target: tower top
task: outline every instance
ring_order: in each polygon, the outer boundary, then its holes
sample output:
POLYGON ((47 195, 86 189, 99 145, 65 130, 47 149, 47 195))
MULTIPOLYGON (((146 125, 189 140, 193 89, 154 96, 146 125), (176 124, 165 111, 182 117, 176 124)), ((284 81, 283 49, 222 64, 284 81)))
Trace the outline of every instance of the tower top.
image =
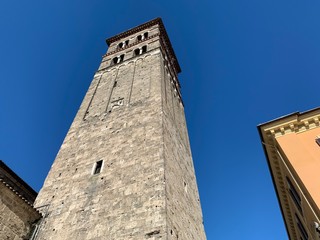
POLYGON ((157 18, 152 20, 121 33, 107 39, 105 40, 109 47, 112 43, 121 39, 129 36, 143 30, 151 27, 152 26, 158 25, 159 27, 160 33, 159 35, 161 44, 172 64, 176 70, 177 74, 181 72, 181 69, 174 51, 173 49, 167 33, 161 18, 157 18))

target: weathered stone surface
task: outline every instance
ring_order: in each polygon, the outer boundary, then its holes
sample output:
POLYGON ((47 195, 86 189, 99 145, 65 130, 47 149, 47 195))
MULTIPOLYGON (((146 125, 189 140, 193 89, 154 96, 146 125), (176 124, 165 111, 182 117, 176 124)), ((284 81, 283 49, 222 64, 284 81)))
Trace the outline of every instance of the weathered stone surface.
POLYGON ((0 239, 6 240, 25 239, 30 232, 33 223, 40 218, 39 212, 38 214, 33 207, 29 205, 7 186, 2 182, 0 182, 0 239))
POLYGON ((170 51, 169 42, 164 41, 164 30, 159 20, 136 28, 112 43, 95 76, 54 162, 36 201, 36 206, 49 205, 48 214, 42 223, 37 239, 105 239, 116 240, 166 239, 201 240, 206 239, 203 227, 201 210, 187 133, 183 107, 175 74, 177 70, 167 59, 170 51), (94 175, 96 163, 103 159, 101 172, 94 175), (114 58, 125 53, 123 62, 116 64, 112 63, 114 58), (117 49, 117 44, 129 39, 129 45, 123 49, 117 49), (147 46, 146 53, 135 55, 135 50, 147 46), (137 36, 148 32, 148 38, 137 42, 137 36))

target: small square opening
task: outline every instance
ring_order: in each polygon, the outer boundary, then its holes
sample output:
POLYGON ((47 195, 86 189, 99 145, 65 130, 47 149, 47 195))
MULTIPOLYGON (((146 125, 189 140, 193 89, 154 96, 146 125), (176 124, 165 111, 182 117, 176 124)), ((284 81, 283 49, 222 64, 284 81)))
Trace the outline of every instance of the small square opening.
POLYGON ((96 175, 94 174, 99 174, 101 172, 102 168, 103 160, 99 160, 101 161, 97 161, 95 164, 93 174, 96 175))

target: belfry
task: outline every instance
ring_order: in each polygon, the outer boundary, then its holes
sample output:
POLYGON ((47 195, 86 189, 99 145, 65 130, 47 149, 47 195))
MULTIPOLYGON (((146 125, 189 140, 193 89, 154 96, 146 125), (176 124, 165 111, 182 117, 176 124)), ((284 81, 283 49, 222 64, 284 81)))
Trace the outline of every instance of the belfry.
POLYGON ((51 168, 43 186, 35 202, 35 207, 41 211, 43 216, 34 233, 34 239, 53 240, 87 239, 128 240, 157 239, 206 240, 199 197, 190 147, 178 75, 180 67, 161 19, 157 18, 106 40, 109 47, 99 67, 51 168))

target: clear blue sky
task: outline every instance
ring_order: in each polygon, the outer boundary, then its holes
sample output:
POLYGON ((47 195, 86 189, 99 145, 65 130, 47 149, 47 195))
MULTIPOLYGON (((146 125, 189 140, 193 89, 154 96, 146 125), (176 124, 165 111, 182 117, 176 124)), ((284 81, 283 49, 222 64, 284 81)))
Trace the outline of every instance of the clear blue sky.
POLYGON ((296 111, 303 111, 319 106, 320 52, 320 1, 274 0, 216 0, 200 1, 164 0, 160 1, 140 0, 106 1, 98 0, 42 1, 38 0, 28 1, 0 1, 0 157, 35 189, 39 190, 81 102, 104 53, 107 49, 105 39, 118 33, 157 17, 162 17, 182 69, 179 79, 185 104, 189 132, 204 216, 204 222, 208 239, 279 240, 287 239, 286 233, 258 134, 256 125, 296 111))

